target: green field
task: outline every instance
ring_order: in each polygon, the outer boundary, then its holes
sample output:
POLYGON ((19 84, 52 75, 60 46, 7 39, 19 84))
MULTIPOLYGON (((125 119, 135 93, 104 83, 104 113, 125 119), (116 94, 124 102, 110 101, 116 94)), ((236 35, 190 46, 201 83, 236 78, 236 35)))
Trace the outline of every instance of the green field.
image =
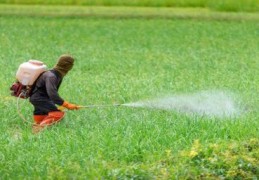
POLYGON ((30 4, 53 5, 74 5, 81 6, 79 5, 90 6, 129 6, 140 7, 138 6, 145 7, 205 7, 213 10, 220 11, 242 11, 259 12, 259 0, 202 0, 132 0, 94 0, 0 0, 0 4, 30 4))
MULTIPOLYGON (((0 179, 188 179, 215 178, 226 177, 230 179, 256 179, 259 175, 258 148, 259 138, 259 114, 258 110, 259 76, 258 72, 259 62, 259 24, 256 20, 240 21, 206 19, 150 18, 131 18, 71 17, 17 16, 1 15, 0 19, 1 53, 1 92, 0 161, 0 179), (202 116, 198 114, 189 115, 181 112, 146 108, 118 107, 84 109, 77 111, 69 111, 62 122, 36 135, 32 134, 31 123, 24 123, 18 115, 16 107, 16 99, 10 96, 8 88, 15 79, 15 73, 20 63, 32 59, 42 60, 51 68, 62 53, 70 53, 77 58, 74 68, 65 78, 60 90, 60 95, 68 101, 82 105, 99 104, 127 103, 151 99, 167 95, 188 94, 202 91, 215 90, 231 92, 244 110, 239 116, 225 118, 202 116)), ((32 122, 32 108, 27 101, 21 101, 21 111, 28 121, 32 122)))

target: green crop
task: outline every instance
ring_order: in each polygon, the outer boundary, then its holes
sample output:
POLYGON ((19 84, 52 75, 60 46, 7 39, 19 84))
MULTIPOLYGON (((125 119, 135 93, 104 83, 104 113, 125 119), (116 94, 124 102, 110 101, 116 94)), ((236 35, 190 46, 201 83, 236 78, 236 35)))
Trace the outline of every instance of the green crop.
POLYGON ((137 6, 144 7, 142 6, 149 7, 204 7, 216 10, 223 11, 254 11, 254 12, 259 10, 259 0, 237 0, 239 1, 233 0, 133 0, 135 1, 129 0, 90 0, 92 1, 86 0, 31 0, 0 0, 0 3, 7 4, 33 4, 56 5, 73 5, 108 6, 137 6))

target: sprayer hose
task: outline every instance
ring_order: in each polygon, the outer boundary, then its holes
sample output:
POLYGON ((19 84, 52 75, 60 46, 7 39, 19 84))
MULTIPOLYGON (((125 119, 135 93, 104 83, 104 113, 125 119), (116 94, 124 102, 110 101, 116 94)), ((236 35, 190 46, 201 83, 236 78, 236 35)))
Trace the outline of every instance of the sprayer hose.
POLYGON ((16 105, 18 114, 23 121, 24 122, 32 124, 27 120, 26 119, 21 112, 21 111, 19 103, 20 100, 22 95, 23 95, 22 91, 17 98, 16 105))

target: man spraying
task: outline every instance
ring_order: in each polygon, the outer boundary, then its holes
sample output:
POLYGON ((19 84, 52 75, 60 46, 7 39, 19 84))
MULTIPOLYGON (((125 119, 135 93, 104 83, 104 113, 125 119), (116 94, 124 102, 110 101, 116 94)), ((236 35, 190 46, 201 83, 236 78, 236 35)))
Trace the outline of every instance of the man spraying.
POLYGON ((61 98, 59 94, 58 95, 58 90, 61 84, 64 77, 72 68, 74 64, 74 58, 69 55, 62 55, 58 60, 57 64, 55 65, 53 69, 44 72, 37 80, 35 84, 35 87, 30 98, 30 102, 34 107, 33 117, 35 125, 34 126, 34 131, 38 131, 46 126, 52 125, 52 124, 60 121, 65 116, 65 112, 59 110, 56 105, 62 106, 70 110, 76 110, 80 108, 80 106, 68 102, 61 98))

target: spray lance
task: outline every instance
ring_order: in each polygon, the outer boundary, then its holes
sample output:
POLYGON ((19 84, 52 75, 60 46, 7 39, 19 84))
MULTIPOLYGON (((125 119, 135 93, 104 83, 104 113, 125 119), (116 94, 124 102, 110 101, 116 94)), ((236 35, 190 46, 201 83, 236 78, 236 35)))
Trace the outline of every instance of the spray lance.
POLYGON ((111 105, 93 105, 79 106, 79 108, 99 108, 112 107, 121 106, 124 104, 115 104, 111 105))
MULTIPOLYGON (((124 106, 124 104, 114 104, 110 105, 83 105, 79 106, 78 105, 79 109, 86 108, 84 109, 89 108, 100 108, 113 107, 124 106)), ((65 107, 61 106, 59 106, 58 109, 62 111, 65 110, 65 107)))

